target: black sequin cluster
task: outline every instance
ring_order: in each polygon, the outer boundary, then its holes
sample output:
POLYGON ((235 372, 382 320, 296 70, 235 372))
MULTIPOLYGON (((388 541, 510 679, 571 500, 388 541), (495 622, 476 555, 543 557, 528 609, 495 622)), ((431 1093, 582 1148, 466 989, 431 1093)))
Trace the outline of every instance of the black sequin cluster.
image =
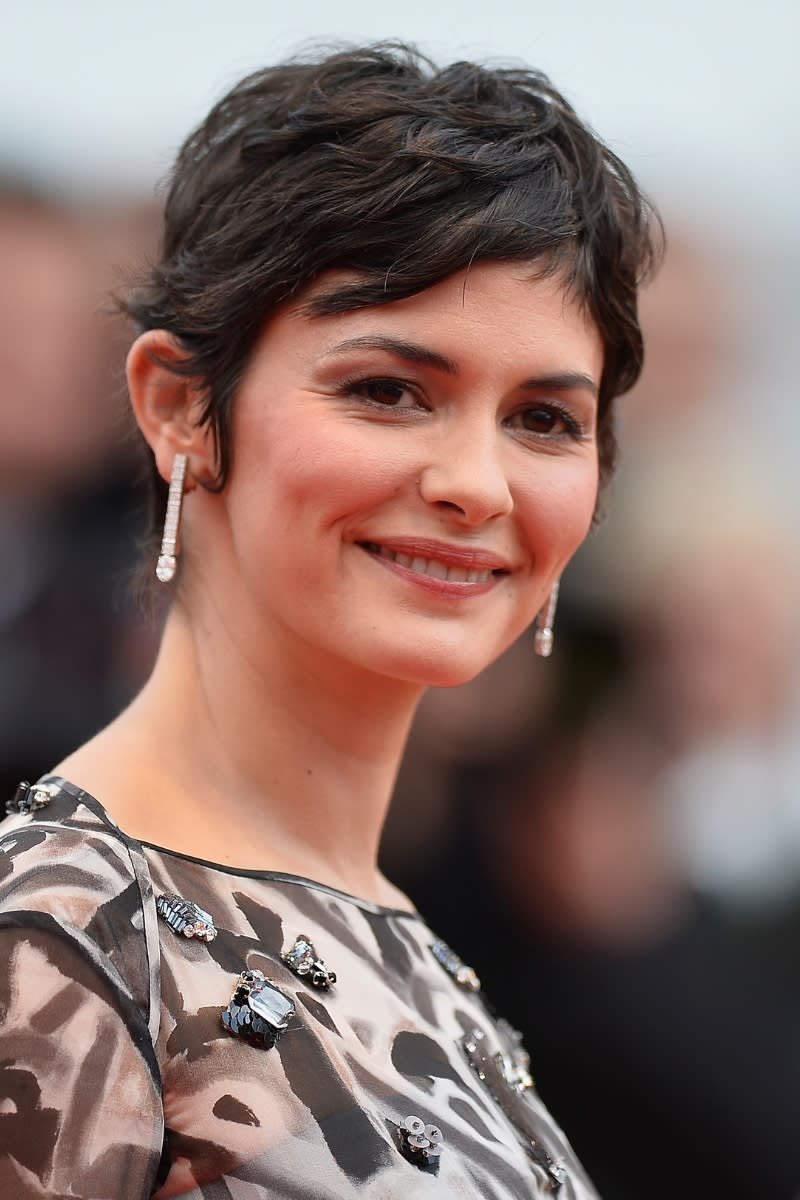
POLYGON ((271 1049, 286 1028, 295 1011, 293 1002, 266 979, 262 972, 255 970, 246 970, 241 972, 229 1004, 221 1013, 222 1024, 228 1032, 260 1048, 271 1049))

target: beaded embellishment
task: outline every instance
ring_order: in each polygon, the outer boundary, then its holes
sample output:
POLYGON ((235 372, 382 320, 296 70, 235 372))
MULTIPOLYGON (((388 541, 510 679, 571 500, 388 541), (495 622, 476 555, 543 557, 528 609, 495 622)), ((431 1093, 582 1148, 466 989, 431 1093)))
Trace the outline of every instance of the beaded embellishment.
POLYGON ((337 977, 335 972, 328 970, 324 961, 320 959, 314 946, 310 939, 306 935, 301 935, 296 938, 294 945, 289 951, 281 956, 283 961, 298 977, 309 980, 313 987, 322 990, 328 990, 336 981, 337 977))
POLYGON ((158 896, 156 903, 156 908, 158 913, 176 934, 181 934, 187 938, 195 937, 200 940, 211 943, 218 934, 212 916, 203 910, 191 900, 187 900, 176 894, 158 896))
POLYGON ((530 1058, 522 1042, 522 1034, 503 1018, 496 1021, 498 1030, 510 1047, 507 1052, 496 1055, 496 1060, 506 1083, 517 1092, 522 1093, 535 1086, 530 1070, 530 1058))
POLYGON ((36 811, 48 805, 57 789, 54 785, 40 784, 31 784, 24 780, 19 784, 13 797, 5 802, 5 814, 10 815, 19 813, 25 815, 36 811))
POLYGON ((430 948, 435 958, 459 985, 469 991, 476 992, 480 990, 481 983, 474 969, 465 964, 445 942, 440 939, 431 944, 430 948))
POLYGON ((263 1049, 271 1049, 285 1030, 295 1012, 295 1007, 291 1000, 265 978, 260 970, 245 970, 240 973, 230 1002, 221 1013, 222 1024, 229 1033, 263 1049))
POLYGON ((401 1149, 405 1157, 422 1168, 437 1168, 443 1147, 443 1136, 441 1130, 433 1124, 427 1124, 417 1116, 409 1115, 398 1129, 401 1149))
POLYGON ((461 1040, 462 1048, 470 1065, 505 1114, 518 1130, 529 1156, 548 1175, 554 1194, 559 1191, 566 1178, 566 1169, 563 1159, 553 1156, 543 1144, 543 1131, 538 1127, 535 1112, 524 1098, 522 1093, 528 1088, 522 1086, 519 1076, 520 1066, 515 1063, 513 1055, 499 1053, 492 1055, 487 1049, 485 1036, 482 1030, 475 1028, 461 1040))

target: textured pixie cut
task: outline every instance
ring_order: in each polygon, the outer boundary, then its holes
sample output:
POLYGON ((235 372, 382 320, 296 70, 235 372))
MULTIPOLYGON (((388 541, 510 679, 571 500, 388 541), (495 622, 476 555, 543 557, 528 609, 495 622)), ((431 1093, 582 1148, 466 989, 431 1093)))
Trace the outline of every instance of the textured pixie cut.
MULTIPOLYGON (((147 281, 122 304, 141 330, 164 329, 173 334, 186 352, 180 372, 195 377, 204 399, 201 422, 210 426, 216 444, 219 488, 223 487, 231 465, 230 417, 239 381, 268 315, 326 271, 344 268, 356 281, 317 294, 310 312, 323 314, 381 304, 413 295, 479 260, 525 261, 542 274, 556 273, 594 321, 605 345, 598 429, 601 479, 610 474, 615 453, 610 401, 635 383, 642 365, 643 348, 637 313, 637 289, 656 259, 657 220, 625 165, 596 137, 542 73, 521 67, 489 67, 461 61, 441 69, 412 47, 393 43, 304 57, 258 71, 241 81, 215 107, 182 147, 170 177, 161 254, 147 281)), ((160 518, 166 485, 155 475, 154 518, 160 518)))

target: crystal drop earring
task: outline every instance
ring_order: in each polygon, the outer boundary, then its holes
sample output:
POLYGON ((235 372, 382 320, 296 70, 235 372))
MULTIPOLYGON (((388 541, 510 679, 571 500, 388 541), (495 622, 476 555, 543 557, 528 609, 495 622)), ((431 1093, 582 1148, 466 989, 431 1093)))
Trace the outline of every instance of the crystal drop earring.
POLYGON ((543 657, 551 656, 554 640, 553 627, 559 591, 560 581, 557 580, 553 585, 547 602, 536 618, 534 640, 534 649, 536 654, 543 657))
POLYGON ((187 454, 177 453, 174 458, 169 487, 161 547, 155 571, 157 579, 163 583, 168 583, 174 578, 177 567, 177 548, 181 511, 187 465, 187 454))

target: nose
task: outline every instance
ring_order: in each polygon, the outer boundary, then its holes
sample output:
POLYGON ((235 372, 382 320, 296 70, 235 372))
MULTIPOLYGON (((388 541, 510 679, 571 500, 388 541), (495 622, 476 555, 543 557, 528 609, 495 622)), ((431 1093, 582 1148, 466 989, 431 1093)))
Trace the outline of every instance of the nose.
POLYGON ((476 430, 472 427, 457 439, 451 434, 439 440, 435 454, 425 468, 420 479, 419 490, 425 502, 449 513, 463 524, 478 526, 496 517, 510 513, 514 503, 506 470, 503 465, 497 429, 476 430))

